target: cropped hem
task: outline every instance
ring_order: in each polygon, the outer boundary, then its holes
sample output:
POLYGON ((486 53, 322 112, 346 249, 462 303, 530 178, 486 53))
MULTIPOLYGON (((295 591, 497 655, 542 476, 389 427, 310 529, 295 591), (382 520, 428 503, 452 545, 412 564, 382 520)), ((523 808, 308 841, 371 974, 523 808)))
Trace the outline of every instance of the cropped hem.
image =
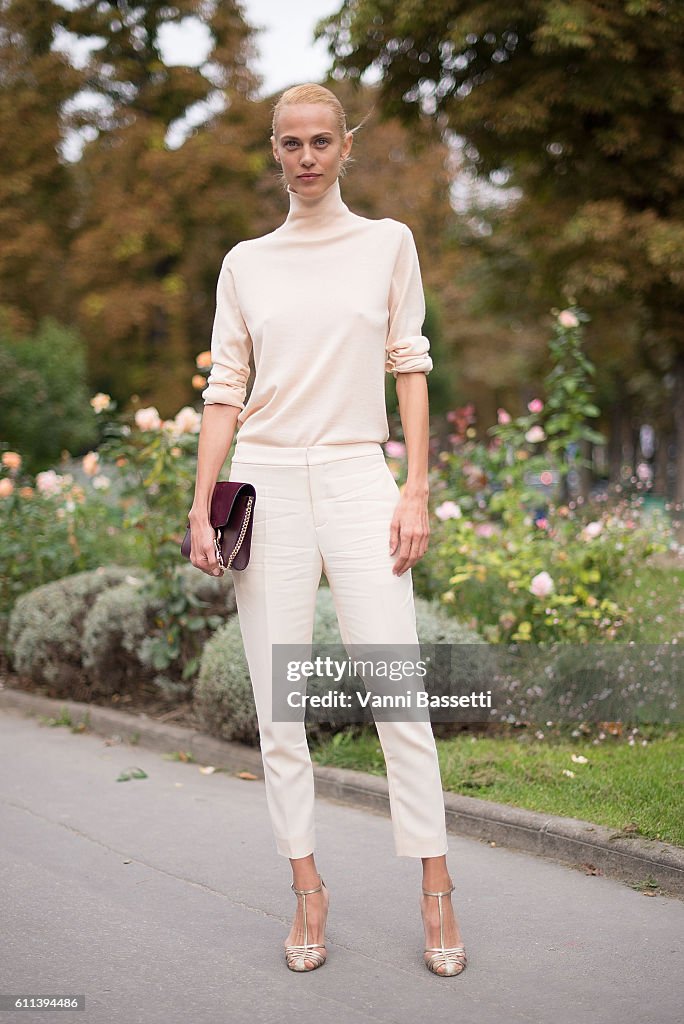
POLYGON ((306 857, 313 853, 315 848, 315 830, 313 830, 305 836, 288 839, 281 837, 275 836, 276 847, 278 854, 293 859, 306 857))
POLYGON ((395 832, 395 848, 396 856, 413 857, 435 857, 445 855, 449 850, 446 831, 442 831, 438 835, 431 837, 413 837, 399 834, 395 832))

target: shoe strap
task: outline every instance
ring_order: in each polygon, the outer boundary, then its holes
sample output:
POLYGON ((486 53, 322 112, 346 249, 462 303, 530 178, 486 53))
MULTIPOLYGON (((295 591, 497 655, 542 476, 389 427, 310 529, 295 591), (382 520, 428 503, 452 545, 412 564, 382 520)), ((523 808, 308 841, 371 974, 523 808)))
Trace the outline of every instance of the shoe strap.
POLYGON ((444 896, 449 894, 455 889, 455 884, 452 883, 449 889, 439 892, 433 892, 426 890, 423 887, 422 891, 424 894, 432 896, 444 896))
POLYGON ((425 953, 432 952, 438 952, 447 954, 451 954, 461 952, 465 952, 465 946, 463 945, 452 947, 432 947, 425 949, 425 953))
POLYGON ((290 884, 292 889, 297 895, 302 895, 314 893, 321 891, 324 884, 322 877, 320 879, 320 883, 317 887, 310 889, 306 890, 295 888, 294 882, 290 884))
POLYGON ((293 881, 291 885, 292 890, 298 895, 302 895, 303 897, 304 934, 304 947, 310 945, 307 943, 308 935, 308 924, 306 908, 306 895, 322 891, 324 884, 323 877, 319 875, 320 882, 318 886, 314 888, 306 890, 296 888, 293 881))

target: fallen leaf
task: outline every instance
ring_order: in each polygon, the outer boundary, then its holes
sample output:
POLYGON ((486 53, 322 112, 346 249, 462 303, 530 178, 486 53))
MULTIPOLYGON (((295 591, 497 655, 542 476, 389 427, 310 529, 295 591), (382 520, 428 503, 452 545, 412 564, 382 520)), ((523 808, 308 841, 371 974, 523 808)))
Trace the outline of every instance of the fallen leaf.
POLYGON ((211 774, 216 771, 215 767, 211 766, 200 766, 199 771, 203 774, 211 774))
POLYGON ((638 824, 634 822, 630 822, 622 827, 622 832, 629 834, 634 834, 639 833, 640 829, 638 824))
POLYGON ((116 781, 128 781, 131 779, 141 779, 148 778, 147 773, 141 768, 134 766, 130 766, 126 771, 122 771, 116 781))
POLYGON ((243 771, 235 774, 237 777, 246 780, 257 780, 259 776, 247 771, 243 771))
POLYGON ((599 868, 592 864, 588 862, 580 863, 580 867, 585 871, 583 872, 587 875, 598 876, 603 875, 603 871, 599 868))

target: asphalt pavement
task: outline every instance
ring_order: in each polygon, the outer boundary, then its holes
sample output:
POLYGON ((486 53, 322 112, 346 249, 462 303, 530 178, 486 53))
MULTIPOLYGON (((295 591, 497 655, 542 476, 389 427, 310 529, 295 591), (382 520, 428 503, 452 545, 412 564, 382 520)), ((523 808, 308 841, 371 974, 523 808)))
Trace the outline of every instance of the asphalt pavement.
POLYGON ((422 959, 423 935, 419 909, 420 861, 395 857, 390 822, 385 815, 318 796, 317 803, 317 862, 330 893, 326 965, 312 973, 294 974, 285 965, 283 946, 295 908, 289 861, 275 853, 262 779, 244 780, 226 771, 203 774, 198 764, 171 760, 155 750, 99 735, 46 725, 13 709, 0 709, 0 995, 85 995, 84 1011, 0 1010, 0 1021, 74 1020, 83 1024, 234 1024, 316 1024, 332 1016, 341 1023, 460 1021, 475 1024, 572 1024, 682 1024, 684 902, 668 895, 648 896, 617 879, 583 873, 551 860, 459 835, 449 835, 448 863, 456 888, 452 897, 470 962, 462 976, 441 978, 428 972, 422 959), (120 773, 141 767, 148 777, 117 782, 120 773))

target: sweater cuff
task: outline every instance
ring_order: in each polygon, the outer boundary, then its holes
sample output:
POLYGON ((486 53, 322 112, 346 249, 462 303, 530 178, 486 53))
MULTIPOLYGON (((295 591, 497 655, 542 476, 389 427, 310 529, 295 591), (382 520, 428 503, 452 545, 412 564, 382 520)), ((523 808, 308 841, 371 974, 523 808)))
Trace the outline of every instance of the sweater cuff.
POLYGON ((395 341, 387 351, 387 357, 385 368, 387 372, 391 372, 396 379, 398 373, 411 372, 420 372, 429 373, 433 367, 433 362, 428 353, 430 345, 429 340, 424 335, 418 335, 395 341))
POLYGON ((227 383, 216 382, 212 382, 200 393, 205 405, 216 404, 222 404, 234 406, 244 409, 245 388, 244 386, 227 383))

